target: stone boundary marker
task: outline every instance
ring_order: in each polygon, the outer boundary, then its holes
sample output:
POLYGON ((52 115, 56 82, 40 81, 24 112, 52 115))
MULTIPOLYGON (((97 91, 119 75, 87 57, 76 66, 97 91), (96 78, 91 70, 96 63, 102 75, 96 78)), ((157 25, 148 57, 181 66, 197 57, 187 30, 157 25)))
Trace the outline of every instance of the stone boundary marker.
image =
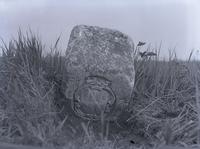
MULTIPOLYGON (((20 145, 10 144, 4 143, 0 143, 0 149, 68 149, 67 147, 61 148, 56 147, 58 148, 52 148, 48 147, 44 148, 38 147, 28 146, 20 145)), ((182 147, 168 146, 162 146, 164 147, 154 148, 157 149, 200 149, 200 147, 182 147)))
POLYGON ((112 117, 111 115, 120 109, 124 109, 129 101, 135 81, 134 58, 133 54, 134 46, 132 39, 127 35, 119 31, 111 29, 94 26, 80 25, 76 25, 73 29, 71 33, 66 52, 66 60, 65 65, 67 69, 68 73, 68 86, 66 90, 65 94, 67 98, 72 100, 72 108, 77 115, 83 118, 93 120, 99 120, 102 113, 107 117, 112 117))

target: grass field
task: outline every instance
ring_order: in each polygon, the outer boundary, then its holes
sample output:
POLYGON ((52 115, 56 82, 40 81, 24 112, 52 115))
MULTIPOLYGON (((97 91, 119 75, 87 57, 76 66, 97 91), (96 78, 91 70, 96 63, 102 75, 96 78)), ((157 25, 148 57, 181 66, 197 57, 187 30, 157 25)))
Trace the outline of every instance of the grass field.
MULTIPOLYGON (((24 35, 20 31, 18 39, 10 41, 9 44, 2 43, 1 49, 3 53, 1 58, 0 83, 0 141, 2 142, 29 145, 49 147, 50 146, 61 146, 65 148, 83 149, 87 148, 96 149, 111 149, 115 148, 120 149, 157 147, 161 145, 175 145, 187 147, 200 145, 200 111, 199 86, 200 76, 199 78, 200 63, 189 58, 185 61, 181 61, 177 59, 175 54, 170 55, 169 59, 164 61, 159 59, 159 48, 153 51, 157 53, 157 57, 141 58, 136 55, 135 60, 135 70, 136 72, 135 85, 131 99, 126 110, 122 111, 120 116, 126 123, 118 125, 116 124, 107 124, 102 121, 98 123, 89 122, 81 120, 74 116, 66 97, 65 98, 64 92, 67 86, 67 69, 65 66, 65 57, 60 54, 58 46, 59 39, 46 55, 43 54, 44 50, 44 46, 36 36, 31 33, 24 35)), ((134 48, 135 53, 140 50, 141 46, 134 48)))

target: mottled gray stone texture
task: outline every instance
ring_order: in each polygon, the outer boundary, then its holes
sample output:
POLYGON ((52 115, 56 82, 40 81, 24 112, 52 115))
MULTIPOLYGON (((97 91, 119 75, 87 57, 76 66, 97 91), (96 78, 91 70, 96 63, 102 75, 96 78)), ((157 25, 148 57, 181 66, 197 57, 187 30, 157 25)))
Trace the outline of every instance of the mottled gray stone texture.
POLYGON ((125 107, 130 99, 132 89, 134 85, 135 74, 134 67, 133 51, 134 47, 132 40, 126 35, 116 30, 115 30, 94 26, 79 25, 74 27, 71 33, 68 45, 66 52, 66 65, 68 72, 69 78, 68 82, 68 86, 65 93, 68 98, 72 99, 72 106, 79 115, 87 117, 92 117, 97 118, 99 114, 103 111, 106 113, 111 113, 112 111, 121 107, 125 107))

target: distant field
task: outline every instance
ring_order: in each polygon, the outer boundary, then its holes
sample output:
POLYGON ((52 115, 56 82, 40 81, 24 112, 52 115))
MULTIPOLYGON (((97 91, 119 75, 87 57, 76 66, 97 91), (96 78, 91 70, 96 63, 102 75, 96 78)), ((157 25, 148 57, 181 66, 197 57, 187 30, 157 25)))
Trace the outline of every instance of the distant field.
MULTIPOLYGON (((58 51, 57 44, 52 49, 53 52, 43 56, 43 44, 33 35, 26 37, 19 33, 19 38, 15 41, 11 41, 8 46, 4 45, 2 48, 4 54, 0 59, 1 63, 0 78, 0 141, 15 144, 31 145, 47 147, 55 147, 78 148, 82 149, 87 148, 103 148, 107 149, 114 148, 118 149, 127 148, 139 148, 143 146, 147 148, 159 146, 161 144, 175 146, 184 146, 187 148, 192 145, 200 144, 200 112, 199 85, 200 77, 199 73, 200 67, 199 62, 190 60, 186 61, 181 61, 177 60, 175 55, 172 55, 169 60, 165 61, 159 60, 159 56, 155 57, 151 57, 139 58, 139 55, 135 57, 135 63, 136 79, 132 97, 126 108, 119 111, 119 120, 125 119, 123 124, 112 123, 108 125, 101 121, 96 123, 81 120, 73 115, 64 93, 67 86, 67 69, 64 64, 66 58, 60 55, 58 51), (64 104, 65 110, 61 110, 64 104)), ((0 145, 2 149, 12 148, 0 145)), ((143 47, 138 47, 134 50, 139 50, 143 47)), ((160 49, 155 49, 156 52, 160 49)), ((13 149, 19 149, 14 147, 13 149)))

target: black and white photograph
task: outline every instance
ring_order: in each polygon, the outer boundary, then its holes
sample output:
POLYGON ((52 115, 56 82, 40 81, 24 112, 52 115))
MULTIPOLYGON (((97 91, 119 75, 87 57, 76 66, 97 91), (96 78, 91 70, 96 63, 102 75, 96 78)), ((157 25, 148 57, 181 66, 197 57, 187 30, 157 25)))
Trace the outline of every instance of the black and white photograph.
POLYGON ((200 149, 200 0, 0 0, 0 149, 200 149))

